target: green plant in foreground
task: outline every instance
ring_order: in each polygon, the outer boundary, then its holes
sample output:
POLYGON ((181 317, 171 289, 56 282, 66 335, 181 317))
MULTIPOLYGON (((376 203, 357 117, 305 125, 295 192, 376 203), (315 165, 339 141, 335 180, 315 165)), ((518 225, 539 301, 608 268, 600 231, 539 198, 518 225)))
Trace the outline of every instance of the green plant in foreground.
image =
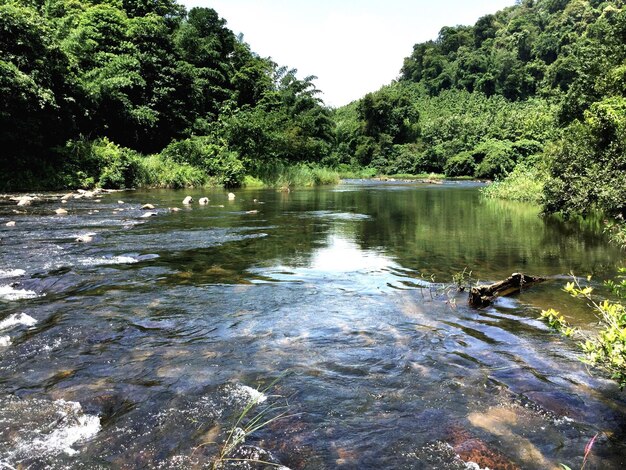
MULTIPOLYGON (((565 286, 564 290, 574 297, 579 299, 586 300, 598 318, 600 329, 596 334, 586 334, 577 329, 570 326, 562 315, 553 309, 542 311, 541 316, 551 327, 567 336, 575 336, 581 338, 579 343, 584 353, 582 360, 587 364, 601 368, 610 374, 611 378, 617 381, 622 389, 626 386, 626 306, 619 301, 601 300, 595 300, 593 287, 587 286, 583 287, 578 280, 574 279, 565 286)), ((612 281, 606 281, 605 285, 610 288, 615 295, 621 298, 626 298, 626 269, 621 268, 618 282, 612 281)))
POLYGON ((221 444, 214 442, 204 442, 197 447, 202 447, 208 445, 219 445, 217 454, 211 464, 211 470, 217 470, 222 469, 227 462, 238 463, 248 462, 278 467, 281 465, 275 463, 251 458, 240 458, 236 457, 236 451, 245 441, 250 436, 257 431, 280 419, 284 419, 294 415, 288 415, 288 405, 278 405, 274 403, 268 404, 255 413, 253 410, 255 408, 266 400, 266 393, 283 377, 281 376, 273 381, 272 383, 262 390, 258 397, 248 401, 241 412, 237 416, 236 420, 230 428, 224 440, 221 444))

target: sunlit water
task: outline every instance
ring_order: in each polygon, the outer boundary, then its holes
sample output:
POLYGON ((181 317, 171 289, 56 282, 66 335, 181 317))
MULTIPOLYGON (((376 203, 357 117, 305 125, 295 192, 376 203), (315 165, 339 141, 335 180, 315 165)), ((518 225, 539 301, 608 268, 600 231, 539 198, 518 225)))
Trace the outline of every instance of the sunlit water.
MULTIPOLYGON (((243 408, 253 405, 244 422, 269 406, 267 418, 286 413, 253 433, 228 457, 268 461, 293 469, 478 468, 470 462, 493 468, 557 469, 561 462, 579 469, 587 442, 599 433, 585 468, 617 469, 626 466, 624 439, 626 396, 600 375, 591 376, 578 359, 575 344, 552 333, 537 317, 541 309, 555 305, 580 327, 592 328, 594 320, 585 307, 560 291, 571 271, 600 280, 615 273, 624 255, 608 248, 597 227, 581 227, 539 217, 536 207, 481 199, 475 184, 425 185, 351 182, 333 188, 290 192, 240 190, 235 201, 228 201, 225 192, 209 192, 210 205, 183 207, 181 201, 188 192, 197 199, 203 192, 152 191, 108 194, 99 201, 82 199, 63 204, 69 215, 55 215, 61 201, 39 200, 24 208, 5 198, 0 203, 0 468, 205 468, 214 462, 243 408), (495 281, 517 271, 550 277, 547 283, 482 310, 471 309, 452 284, 452 275, 466 268, 476 280, 495 281), (141 218, 143 203, 155 204, 156 217, 141 218), (79 243, 75 238, 87 235, 93 240, 79 243)), ((225 467, 262 468, 253 462, 224 461, 225 467)))

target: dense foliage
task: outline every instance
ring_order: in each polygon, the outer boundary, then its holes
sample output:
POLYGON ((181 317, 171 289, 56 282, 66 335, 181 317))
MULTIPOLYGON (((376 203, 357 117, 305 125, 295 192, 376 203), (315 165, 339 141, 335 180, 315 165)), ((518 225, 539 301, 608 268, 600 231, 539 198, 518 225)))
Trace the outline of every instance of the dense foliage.
MULTIPOLYGON (((414 45, 412 54, 406 58, 397 81, 337 111, 337 161, 349 165, 369 165, 384 173, 440 172, 450 176, 471 176, 479 178, 503 178, 519 165, 541 171, 540 179, 546 181, 543 199, 547 212, 586 213, 598 207, 611 215, 624 214, 626 201, 624 135, 626 100, 626 14, 623 0, 521 0, 511 7, 479 19, 474 26, 443 27, 435 40, 414 45)), ((519 183, 537 172, 517 171, 514 176, 519 183)))
POLYGON ((319 101, 312 77, 299 79, 295 72, 254 54, 240 36, 236 37, 212 8, 193 8, 188 12, 173 0, 4 0, 0 5, 0 186, 8 189, 88 185, 123 187, 139 184, 166 184, 153 179, 166 176, 175 185, 198 184, 198 174, 226 185, 240 184, 244 175, 266 165, 289 162, 319 162, 331 152, 332 124, 330 111, 319 101))

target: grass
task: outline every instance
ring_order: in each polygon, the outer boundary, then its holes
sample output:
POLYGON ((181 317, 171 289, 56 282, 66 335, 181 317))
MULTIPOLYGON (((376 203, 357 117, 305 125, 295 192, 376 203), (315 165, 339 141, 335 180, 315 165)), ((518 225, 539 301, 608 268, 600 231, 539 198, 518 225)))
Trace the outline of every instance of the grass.
POLYGON ((490 198, 529 202, 539 204, 542 196, 545 183, 547 176, 543 171, 537 168, 518 166, 507 176, 503 180, 498 180, 486 187, 481 189, 483 196, 490 198))
POLYGON ((341 179, 367 179, 372 178, 376 176, 378 172, 375 168, 367 167, 361 168, 357 168, 347 165, 343 164, 338 166, 337 170, 341 179))
POLYGON ((247 176, 244 180, 244 186, 249 187, 268 187, 286 191, 292 188, 303 187, 308 187, 338 184, 340 181, 340 176, 337 171, 329 168, 310 164, 300 163, 292 165, 286 165, 281 163, 265 164, 256 171, 254 176, 247 176))
POLYGON ((276 421, 293 416, 288 414, 288 404, 280 405, 276 403, 271 403, 263 407, 257 412, 253 412, 265 399, 277 382, 283 378, 285 374, 281 375, 264 388, 257 398, 248 401, 241 412, 237 416, 221 444, 214 442, 205 442, 199 445, 198 448, 210 445, 218 446, 217 454, 211 463, 211 470, 221 470, 229 462, 237 466, 245 462, 262 464, 281 468, 281 465, 271 462, 250 458, 237 457, 237 451, 245 442, 246 438, 276 421))
POLYGON ((140 159, 140 168, 137 180, 137 185, 141 187, 160 188, 184 188, 213 186, 218 185, 205 172, 200 169, 187 164, 181 164, 165 159, 158 155, 152 155, 140 159))

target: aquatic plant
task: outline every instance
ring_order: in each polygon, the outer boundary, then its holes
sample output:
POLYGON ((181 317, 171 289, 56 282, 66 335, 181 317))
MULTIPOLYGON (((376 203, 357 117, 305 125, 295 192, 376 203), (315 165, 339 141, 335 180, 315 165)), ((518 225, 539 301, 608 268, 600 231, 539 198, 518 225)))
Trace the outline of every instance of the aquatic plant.
POLYGON ((269 392, 284 375, 281 375, 266 387, 250 397, 241 411, 236 417, 234 422, 230 427, 223 441, 219 443, 211 441, 200 444, 197 448, 212 445, 218 446, 217 454, 211 463, 211 470, 218 470, 224 468, 227 463, 242 463, 247 462, 279 467, 279 464, 254 457, 237 457, 237 450, 245 443, 246 439, 256 432, 279 420, 294 416, 288 413, 289 406, 287 402, 280 404, 274 402, 262 407, 258 412, 252 411, 267 400, 269 392))
POLYGON ((473 283, 472 272, 467 270, 467 266, 461 271, 457 272, 453 274, 452 279, 453 282, 456 286, 458 292, 462 292, 471 287, 473 283))

